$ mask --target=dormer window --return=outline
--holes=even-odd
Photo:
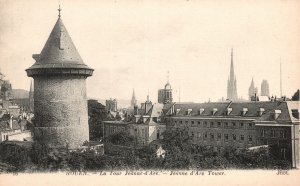
[[[199,113],[199,115],[202,115],[205,109],[204,108],[200,108]]]
[[[242,116],[245,116],[248,111],[248,108],[243,108],[242,112],[241,110],[242,114],[241,112]]]
[[[274,113],[274,119],[277,119],[281,113],[281,110],[275,110]]]
[[[190,115],[192,111],[192,109],[188,109],[186,112],[186,115]]]
[[[258,111],[258,116],[262,116],[264,113],[265,109],[264,108],[260,108]]]
[[[226,115],[230,115],[231,111],[232,113],[232,108],[227,108],[226,113]]]
[[[212,115],[215,115],[218,110],[217,108],[213,108]]]

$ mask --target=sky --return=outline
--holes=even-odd
[[[260,94],[260,84],[264,78],[269,82],[271,95],[280,95],[280,60],[282,64],[282,77],[283,95],[290,97],[300,88],[300,71],[299,2],[295,0],[242,1],[230,0],[224,2],[220,0],[211,1],[177,0],[146,1],[140,0],[111,1],[81,0],[60,0],[62,19],[78,51],[86,64],[94,69],[94,76],[87,78],[87,97],[106,99],[110,98],[125,99],[131,99],[133,88],[139,101],[145,100],[148,92],[151,100],[156,102],[158,89],[163,88],[167,81],[167,74],[169,70],[169,80],[173,89],[174,101],[179,101],[179,91],[181,101],[205,102],[209,100],[216,101],[222,97],[226,98],[227,90],[227,82],[230,66],[230,52],[233,47],[235,73],[237,80],[238,96],[247,99],[249,86],[253,77]],[[34,62],[31,55],[40,53],[58,17],[58,7],[59,1],[53,0],[40,1],[36,0],[0,0],[0,68],[15,89],[29,89],[31,78],[26,76],[25,69],[30,67]]]

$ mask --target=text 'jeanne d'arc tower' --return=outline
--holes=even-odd
[[[33,57],[36,61],[30,68],[26,69],[28,76],[34,78],[34,103],[35,125],[34,134],[35,140],[47,143],[51,146],[67,146],[72,149],[81,146],[83,142],[89,140],[89,134],[86,89],[86,78],[92,75],[93,71],[94,70],[85,65],[73,43],[62,21],[60,14],[61,9],[59,7],[59,17],[45,45],[40,54],[33,54]]]

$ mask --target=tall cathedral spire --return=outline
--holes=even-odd
[[[231,50],[231,60],[230,73],[230,80],[232,81],[234,78],[234,72],[233,59],[233,47]]]
[[[253,97],[257,96],[258,94],[258,89],[259,88],[255,87],[254,82],[254,80],[252,76],[252,80],[250,85],[248,91],[249,100],[251,101]]]
[[[228,79],[227,90],[227,99],[234,101],[238,99],[237,92],[236,81],[236,77],[234,73],[233,56],[233,47],[231,50],[231,58],[230,71],[230,75]]]
[[[135,96],[135,92],[133,88],[133,92],[131,102],[131,107],[133,107],[137,105],[137,101]]]

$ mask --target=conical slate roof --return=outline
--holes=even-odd
[[[94,71],[90,68],[84,63],[77,50],[63,23],[61,18],[59,17],[46,43],[40,54],[34,54],[33,57],[36,61],[36,63],[26,70],[29,76],[31,75],[31,71],[39,69],[44,71],[47,69],[84,69]]]

